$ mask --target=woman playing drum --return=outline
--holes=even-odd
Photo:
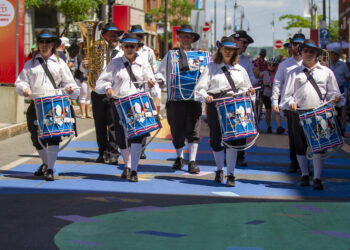
[[[222,136],[217,109],[216,110],[215,98],[219,98],[233,96],[234,92],[244,92],[248,95],[254,94],[255,92],[252,86],[247,73],[245,69],[238,64],[239,56],[235,42],[232,37],[223,37],[220,42],[217,42],[218,49],[214,56],[214,61],[210,63],[202,74],[195,88],[195,100],[208,103],[207,112],[207,119],[210,131],[210,145],[212,148],[217,168],[215,179],[215,182],[223,182],[223,170],[225,154],[224,153],[224,147],[222,144]],[[227,179],[226,186],[232,187],[235,186],[234,167],[235,169],[237,154],[237,150],[229,147],[226,150],[227,174]],[[237,139],[228,142],[229,145],[236,146],[245,144],[245,139]],[[224,72],[224,71],[228,72],[232,79],[234,84],[234,90]]]
[[[47,30],[42,30],[37,37],[38,51],[34,54],[32,59],[26,62],[22,71],[18,77],[15,83],[17,93],[26,97],[35,97],[31,94],[39,94],[42,96],[51,96],[55,95],[55,89],[53,85],[40,62],[41,61],[46,65],[56,85],[56,87],[65,88],[65,93],[69,94],[72,99],[76,99],[79,95],[80,91],[76,84],[74,79],[66,63],[62,60],[60,60],[55,48],[61,44],[60,39]],[[34,102],[32,101],[27,111],[27,121],[28,129],[31,134],[31,139],[41,158],[43,163],[34,174],[36,176],[41,176],[45,175],[47,181],[54,181],[53,170],[59,149],[59,144],[61,141],[61,137],[54,137],[46,139],[41,139],[41,143],[39,142],[38,135],[38,126],[33,123],[37,118],[36,112],[34,106]],[[42,145],[47,146],[47,151],[43,149]],[[60,90],[58,94],[62,94]]]
[[[121,41],[124,54],[122,57],[112,60],[101,74],[96,84],[95,91],[99,94],[106,94],[108,98],[123,98],[137,93],[141,91],[149,91],[152,97],[157,95],[158,85],[155,81],[151,65],[136,53],[136,48],[138,41],[135,34],[129,34],[124,35]],[[119,123],[120,119],[118,113],[114,113],[116,132],[116,139],[121,151],[125,163],[125,167],[121,177],[123,178],[127,178],[132,182],[138,182],[137,169],[142,150],[142,146],[141,142],[146,135],[142,135],[132,139],[125,140],[126,137],[123,126]],[[136,82],[143,82],[146,84],[140,84],[137,86]]]

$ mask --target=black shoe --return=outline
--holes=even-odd
[[[117,155],[113,153],[109,153],[109,156],[108,161],[105,162],[108,162],[109,164],[118,165],[118,157]]]
[[[45,180],[48,181],[54,181],[53,169],[52,171],[52,169],[48,169],[45,174]]]
[[[140,159],[146,159],[147,157],[143,151],[140,156]]]
[[[301,176],[300,181],[300,186],[310,186],[309,180],[309,176],[308,176],[304,175],[306,176]]]
[[[172,167],[172,169],[177,170],[181,170],[183,168],[184,164],[184,159],[180,157],[176,158],[176,159]]]
[[[42,164],[37,170],[37,171],[34,172],[34,176],[44,176],[45,173],[47,169],[47,165],[46,164]]]
[[[190,161],[188,165],[188,172],[192,174],[196,174],[200,172],[200,171],[199,167],[198,167],[196,162],[194,161]]]
[[[129,179],[130,182],[138,182],[138,178],[137,173],[136,171],[131,171],[131,173]]]
[[[236,164],[238,166],[245,167],[249,165],[243,160],[245,159],[237,159]]]
[[[218,170],[217,172],[216,170],[216,173],[214,181],[218,183],[222,183],[223,179],[223,171],[222,170]]]
[[[228,175],[227,178],[226,186],[229,187],[234,187],[235,185],[235,179],[234,175],[230,174],[232,175]]]
[[[323,190],[323,188],[322,181],[319,179],[314,179],[313,182],[313,189],[316,190]]]
[[[285,129],[282,127],[278,127],[276,131],[276,134],[281,134],[285,132]]]
[[[105,162],[104,159],[103,154],[99,154],[98,158],[96,160],[97,163],[104,163]]]
[[[128,179],[130,176],[131,172],[130,168],[126,167],[125,167],[121,175],[121,178],[124,179]]]
[[[299,167],[299,166],[297,162],[292,162],[289,167],[288,170],[289,173],[294,173],[298,171]]]
[[[272,127],[268,127],[267,132],[267,133],[271,134],[272,132]]]

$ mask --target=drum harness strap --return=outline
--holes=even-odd
[[[182,48],[178,48],[179,56],[179,64],[180,72],[182,72],[189,71],[190,69],[188,63],[187,56],[185,52]]]
[[[308,69],[306,68],[304,68],[303,71],[305,74],[307,78],[310,82],[316,91],[319,97],[322,101],[324,100],[325,96],[322,98],[322,95],[320,90],[316,82],[313,77],[310,73]]]
[[[130,64],[127,60],[126,62],[125,60],[124,65],[128,73],[131,80],[135,85],[136,88],[140,88],[141,86],[138,84],[134,82],[137,82],[137,80],[135,76],[132,71]]]
[[[221,92],[215,94],[209,93],[207,93],[215,98],[220,98],[224,97],[227,93],[227,92],[231,91],[231,89],[236,93],[237,91],[237,89],[231,76],[229,72],[226,67],[227,66],[224,66],[221,68],[225,75],[231,87],[232,88],[227,90],[223,91],[219,91]]]
[[[58,88],[55,83],[53,78],[46,64],[43,59],[44,58],[38,57],[37,58],[37,59],[41,65],[49,79],[55,89],[59,89]],[[76,124],[76,118],[74,110],[74,109],[71,104],[70,107],[71,115],[74,120],[74,124],[72,125],[74,129],[76,138],[78,136]]]

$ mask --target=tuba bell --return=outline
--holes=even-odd
[[[97,27],[103,21],[81,21],[74,24],[78,25],[82,33],[83,39],[83,48],[85,55],[85,59],[89,60],[89,67],[87,70],[87,82],[89,87],[94,91],[95,89],[96,81],[106,65],[108,64],[110,60],[109,55],[109,51],[107,42],[102,39],[95,40],[96,31]]]
[[[322,52],[321,54],[318,58],[318,62],[319,61],[321,65],[328,67],[330,66],[330,59],[329,52],[327,50],[323,49],[322,48]]]

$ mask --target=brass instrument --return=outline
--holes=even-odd
[[[89,86],[92,90],[95,90],[96,81],[103,70],[105,65],[109,63],[110,59],[109,54],[109,50],[107,42],[101,39],[95,41],[95,35],[97,27],[102,21],[82,21],[74,23],[79,26],[82,33],[83,39],[83,47],[85,54],[85,59],[89,60],[89,67],[87,70],[87,82]]]
[[[321,54],[318,58],[318,62],[319,61],[321,65],[328,67],[330,66],[330,59],[329,52],[327,50],[323,49],[322,48],[322,52]]]

